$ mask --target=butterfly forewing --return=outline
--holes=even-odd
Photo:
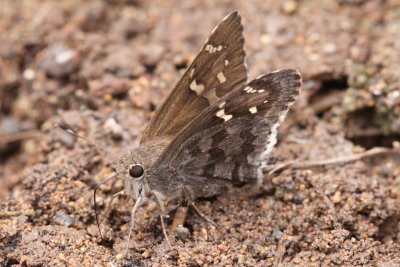
[[[228,93],[243,86],[247,81],[245,62],[244,63],[245,53],[243,48],[244,42],[242,34],[243,29],[239,13],[235,12],[229,15],[216,27],[196,58],[187,70],[167,99],[155,114],[145,129],[142,139],[142,143],[146,142],[158,136],[169,136],[173,137],[198,115],[208,107],[219,100]]]
[[[283,70],[265,75],[252,81],[246,85],[229,93],[201,113],[189,124],[178,135],[164,151],[159,160],[160,164],[169,164],[171,170],[181,172],[186,176],[195,175],[209,179],[223,179],[230,180],[235,184],[254,181],[261,178],[257,168],[262,165],[265,155],[269,153],[276,142],[276,136],[277,128],[284,118],[291,105],[295,100],[300,91],[301,85],[301,76],[296,70]]]

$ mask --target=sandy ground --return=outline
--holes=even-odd
[[[123,0],[93,1],[3,0],[0,4],[0,182],[0,265],[7,266],[281,266],[400,266],[400,157],[396,155],[379,156],[353,162],[307,169],[288,169],[265,177],[263,187],[248,186],[233,189],[219,197],[198,201],[199,208],[222,227],[217,228],[207,223],[190,209],[185,225],[191,235],[182,241],[170,233],[173,249],[168,252],[154,202],[139,210],[132,242],[126,242],[133,200],[122,196],[115,201],[111,211],[106,214],[106,205],[112,194],[123,188],[122,180],[105,185],[99,191],[99,213],[104,240],[100,238],[95,221],[92,198],[94,186],[114,173],[115,163],[113,158],[53,128],[53,122],[62,122],[89,138],[117,153],[122,153],[137,145],[146,123],[194,57],[213,28],[229,12],[237,10],[242,14],[250,79],[276,69],[297,68],[303,74],[304,84],[302,94],[280,129],[278,145],[269,158],[272,165],[292,160],[307,161],[351,155],[378,146],[391,147],[400,141],[400,4],[395,0],[249,1],[161,1]],[[166,223],[170,230],[174,212]]]

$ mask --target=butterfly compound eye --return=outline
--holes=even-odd
[[[134,178],[140,178],[142,177],[144,173],[144,169],[142,165],[138,164],[134,164],[136,165],[131,165],[129,168],[129,175]]]

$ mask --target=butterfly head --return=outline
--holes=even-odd
[[[136,197],[141,196],[145,196],[148,189],[146,178],[146,166],[143,162],[140,156],[132,152],[126,155],[125,155],[120,158],[119,163],[116,168],[119,175],[120,175],[125,179],[125,183],[124,188],[126,194],[131,195],[135,195]]]

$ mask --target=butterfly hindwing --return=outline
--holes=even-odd
[[[169,96],[150,121],[145,130],[142,139],[142,143],[146,142],[158,136],[174,136],[179,132],[201,112],[231,91],[241,87],[246,83],[247,77],[245,64],[244,40],[242,33],[243,29],[240,16],[236,11],[227,16],[213,31],[196,58],[190,66]]]
[[[204,184],[212,185],[214,180],[228,180],[237,185],[245,183],[250,183],[259,179],[257,169],[260,165],[258,158],[268,142],[273,126],[271,122],[260,117],[243,116],[238,118],[233,119],[205,130],[193,136],[183,143],[181,150],[177,153],[171,161],[170,167],[179,171],[185,178],[185,183],[187,178],[194,177],[200,179],[209,180]],[[201,192],[201,194],[194,194],[204,196],[207,192]]]
[[[168,162],[171,170],[179,172],[189,176],[196,175],[210,179],[219,179],[230,180],[235,184],[254,181],[261,177],[258,169],[263,163],[264,157],[269,153],[276,142],[277,128],[284,118],[291,105],[295,100],[300,91],[301,85],[301,75],[295,70],[284,70],[268,74],[249,82],[246,86],[231,92],[197,116],[171,143],[164,151],[159,160],[160,164]]]

